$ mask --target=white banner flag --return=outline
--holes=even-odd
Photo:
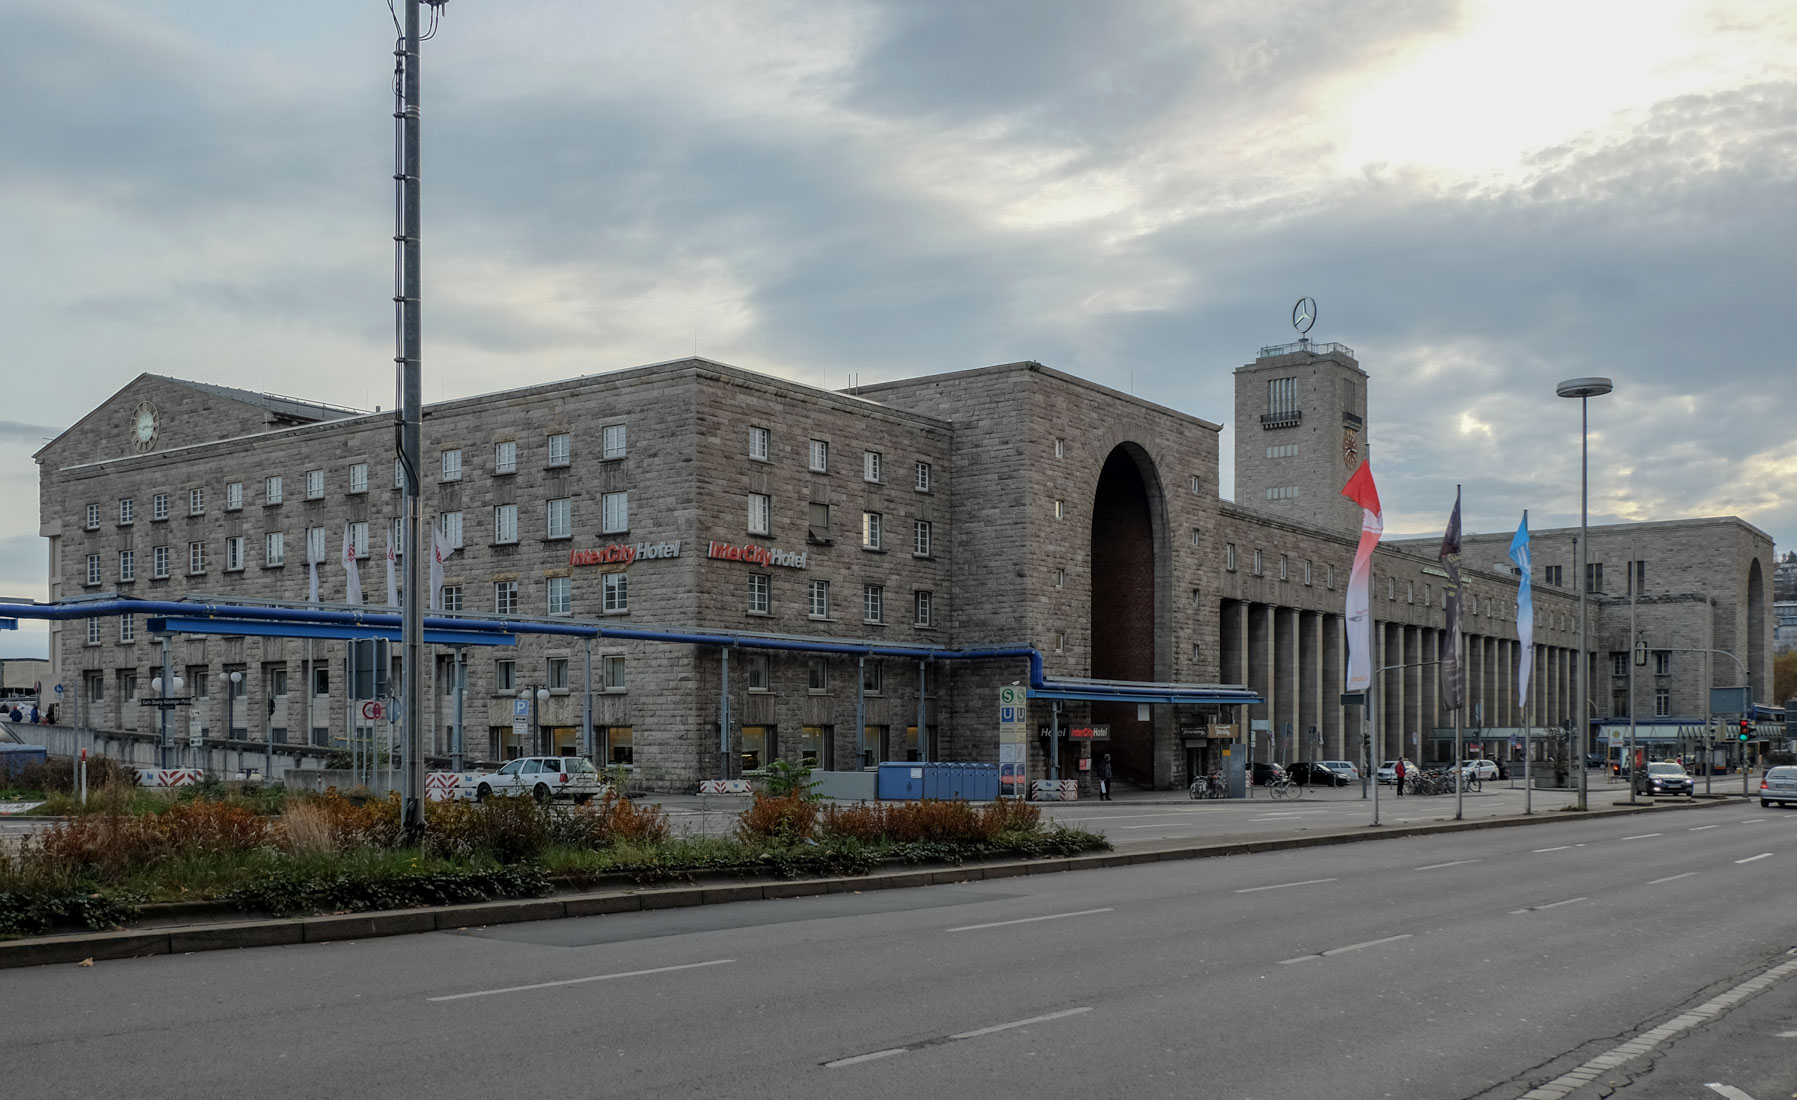
[[[1362,506],[1363,524],[1348,584],[1345,609],[1349,655],[1347,676],[1344,690],[1348,692],[1365,692],[1370,685],[1372,672],[1372,619],[1370,607],[1371,559],[1383,532],[1382,510],[1368,462],[1364,461],[1344,487],[1341,493]]]
[[[342,547],[342,563],[346,572],[346,603],[360,605],[363,601],[356,550],[352,536],[352,527],[346,524],[344,531]]]
[[[399,608],[399,603],[395,577],[396,567],[396,556],[390,531],[386,540],[386,566],[385,570],[386,586],[386,602],[389,607]]]
[[[430,564],[430,598],[429,607],[434,610],[441,609],[441,596],[444,580],[444,561],[454,553],[454,548],[449,545],[439,525],[432,525],[432,552]]]

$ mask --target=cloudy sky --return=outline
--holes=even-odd
[[[1316,337],[1351,344],[1372,376],[1370,436],[1390,532],[1438,531],[1461,481],[1470,530],[1510,529],[1525,506],[1537,527],[1577,520],[1578,411],[1552,391],[1567,376],[1613,375],[1617,392],[1592,404],[1593,521],[1735,514],[1797,544],[1792,275],[1797,238],[1797,9],[1786,0],[1356,0],[614,3],[455,0],[424,57],[426,397],[434,400],[693,353],[829,387],[1031,358],[1217,421],[1231,418],[1231,370],[1288,337],[1290,302],[1306,293],[1321,303]],[[391,405],[392,21],[382,0],[274,4],[193,0],[8,0],[1,4],[0,317],[7,377],[0,438],[0,594],[45,595],[32,450],[144,370],[367,407]],[[0,639],[0,654],[41,649],[41,635]]]

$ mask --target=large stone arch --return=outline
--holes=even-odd
[[[1749,673],[1748,682],[1752,689],[1752,702],[1783,702],[1770,699],[1772,685],[1766,681],[1767,656],[1766,651],[1768,628],[1766,613],[1765,581],[1760,561],[1757,556],[1751,560],[1747,578],[1746,609],[1747,644],[1744,659]]]
[[[1090,675],[1101,680],[1165,681],[1169,676],[1171,558],[1164,491],[1157,468],[1145,448],[1133,441],[1112,444],[1097,474],[1092,497],[1090,557]],[[1111,726],[1111,742],[1095,750],[1111,752],[1117,776],[1152,785],[1156,777],[1154,719],[1139,721],[1135,704],[1092,703],[1092,722]]]

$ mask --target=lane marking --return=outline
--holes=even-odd
[[[1640,834],[1632,836],[1626,836],[1619,839],[1626,841],[1638,839],[1644,839],[1663,836],[1663,833],[1653,833],[1649,834]]]
[[[701,968],[734,963],[735,959],[720,959],[694,963],[677,965],[634,971],[591,976],[432,997],[425,998],[429,1002],[443,1002],[508,993],[527,991]]]
[[[1299,956],[1279,961],[1278,965],[1289,965],[1314,959],[1325,958],[1384,944],[1412,938],[1413,934],[1401,934],[1330,949],[1320,952]]]
[[[1565,850],[1570,850],[1574,845],[1565,845],[1560,846],[1534,850],[1536,854]]]
[[[964,1040],[1062,1018],[1083,1014],[1092,1011],[1090,1005],[1042,1015],[1006,1023],[954,1034],[947,1037],[951,1040]]]
[[[1737,864],[1743,864],[1752,862],[1769,857],[1774,853],[1766,852],[1757,855],[1734,861]]]
[[[1416,871],[1424,871],[1451,867],[1480,862],[1480,859],[1464,859],[1412,868]]]
[[[1234,892],[1238,894],[1325,883],[1339,881],[1335,878],[1320,879],[1270,885],[1239,889]]]
[[[949,928],[944,931],[952,933],[1052,920],[1089,915],[1114,911],[1114,907],[1103,908],[1039,916]]]
[[[1646,884],[1651,885],[1657,885],[1677,880],[1697,874],[1698,872],[1693,871],[1652,880]]]
[[[1566,1073],[1526,1093],[1520,1100],[1560,1100],[1604,1074],[1638,1057],[1652,1053],[1659,1046],[1691,1028],[1710,1023],[1738,1003],[1768,989],[1778,981],[1797,973],[1797,960],[1790,960],[1768,969],[1756,977],[1746,980],[1717,997],[1627,1041]],[[1714,1082],[1707,1087],[1719,1088]]]
[[[1789,1031],[1776,1033],[1775,1037],[1782,1038],[1797,1038],[1797,1030]]]
[[[1744,1091],[1729,1085],[1715,1082],[1706,1083],[1706,1087],[1731,1100],[1755,1100],[1752,1096]]]
[[[1702,831],[1704,830],[1717,828],[1720,826],[1712,824],[1713,825],[1708,825],[1691,828],[1687,831]]]
[[[1769,819],[1758,818],[1754,819],[1745,819],[1739,823],[1743,824],[1759,823]]]
[[[823,1064],[825,1068],[840,1068],[908,1052],[909,1048],[902,1047],[889,1049],[827,1062]]]
[[[1589,900],[1585,897],[1578,897],[1557,902],[1510,911],[1512,916],[1537,911],[1545,910]]]

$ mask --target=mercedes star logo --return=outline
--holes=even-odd
[[[1317,310],[1315,300],[1307,296],[1299,299],[1293,308],[1291,322],[1294,328],[1301,334],[1307,334],[1314,324]]]

